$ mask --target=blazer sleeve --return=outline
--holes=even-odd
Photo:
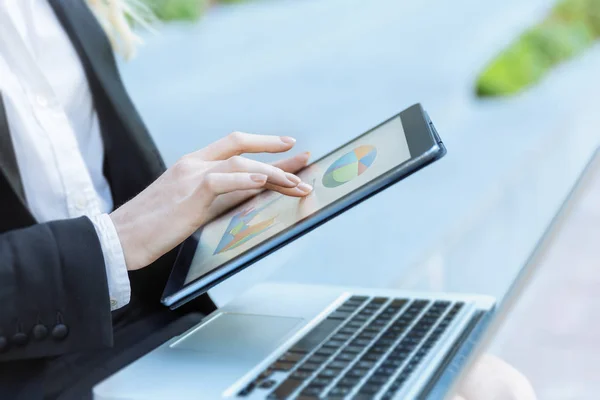
[[[0,234],[0,361],[40,358],[89,349],[112,346],[112,323],[105,267],[101,247],[93,223],[86,217],[54,221]]]

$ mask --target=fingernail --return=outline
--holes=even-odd
[[[281,136],[280,139],[283,142],[287,144],[295,144],[296,140],[296,139],[293,138],[288,136]]]
[[[304,162],[308,162],[308,161],[310,158],[311,153],[309,152],[305,152],[302,154],[302,158],[306,161]]]
[[[290,173],[285,173],[286,178],[290,181],[295,184],[299,184],[301,183],[301,179],[295,175]]]
[[[310,193],[313,189],[314,188],[310,185],[306,183],[302,182],[296,187],[301,191],[306,193]]]
[[[267,176],[263,174],[251,174],[250,177],[254,182],[266,184]]]

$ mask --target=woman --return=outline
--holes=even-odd
[[[115,65],[113,46],[130,55],[136,40],[128,26],[126,16],[139,20],[128,4],[118,0],[13,0],[0,1],[0,398],[83,398],[90,395],[91,386],[169,338],[188,329],[215,308],[207,295],[172,313],[158,304],[178,245],[198,227],[226,209],[261,190],[270,189],[292,196],[306,196],[313,189],[293,174],[307,164],[308,154],[299,154],[270,165],[241,157],[243,153],[284,153],[294,148],[294,138],[233,133],[199,151],[186,155],[167,170],[124,88]]]
[[[155,147],[124,90],[115,66],[111,45],[93,14],[83,1],[18,0],[0,2],[0,91],[3,105],[0,109],[0,209],[0,364],[1,398],[10,390],[26,398],[56,395],[71,387],[73,397],[80,397],[79,383],[85,393],[93,383],[107,375],[93,370],[105,367],[138,345],[151,332],[166,326],[165,336],[149,339],[151,347],[168,337],[189,327],[214,308],[206,295],[182,312],[171,313],[161,307],[158,300],[173,262],[173,249],[202,224],[225,209],[266,187],[291,196],[306,196],[312,189],[291,173],[305,166],[309,155],[300,154],[269,165],[241,157],[241,153],[286,152],[295,146],[292,138],[235,133],[199,151],[187,155],[166,171]],[[115,7],[106,14],[98,7],[98,15],[107,15],[107,26],[125,33],[114,41],[128,49],[132,38]],[[144,352],[141,348],[124,357],[130,360]],[[127,362],[123,358],[112,369]]]

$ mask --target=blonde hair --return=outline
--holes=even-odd
[[[132,25],[138,25],[148,30],[154,31],[153,26],[156,22],[156,18],[150,9],[139,0],[86,0],[89,6],[96,16],[108,36],[115,51],[121,54],[124,58],[129,59],[134,56],[138,46],[143,43],[142,39],[134,31]]]

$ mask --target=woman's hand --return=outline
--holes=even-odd
[[[128,270],[135,270],[147,266],[182,242],[202,225],[225,210],[265,189],[273,190],[289,196],[304,197],[312,191],[312,187],[291,173],[303,168],[308,160],[308,154],[304,153],[271,165],[242,157],[243,153],[279,153],[288,151],[294,146],[295,140],[288,137],[254,135],[235,132],[203,149],[184,156],[147,188],[131,200],[110,214],[121,242]]]

